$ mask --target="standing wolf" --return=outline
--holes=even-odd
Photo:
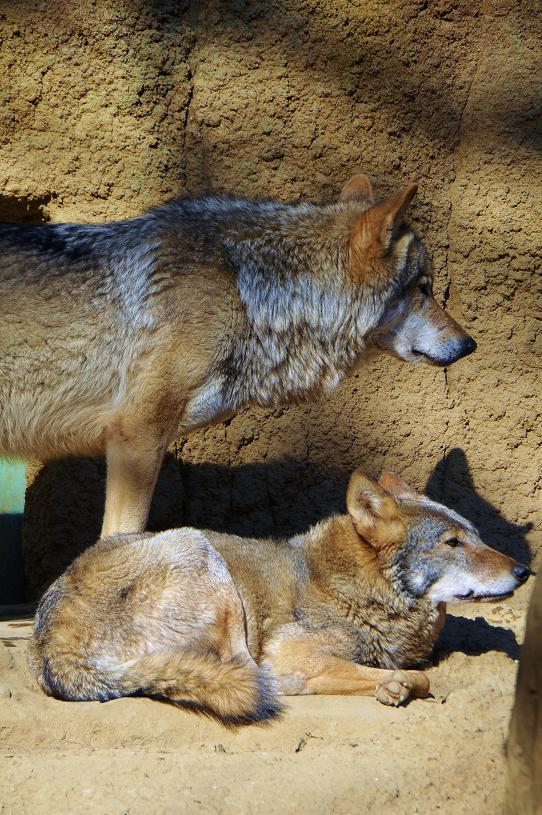
[[[3,261],[0,273],[0,452],[44,459],[72,454],[107,455],[107,490],[102,536],[144,529],[154,486],[167,445],[177,436],[235,413],[248,404],[273,405],[327,393],[374,348],[408,361],[447,365],[476,349],[473,339],[432,299],[430,263],[422,244],[403,223],[404,214],[417,189],[414,184],[375,206],[369,178],[359,174],[346,183],[337,204],[321,206],[221,197],[177,200],[127,221],[104,224],[0,225],[0,243]]]

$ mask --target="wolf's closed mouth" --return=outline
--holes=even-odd
[[[437,360],[426,353],[413,348],[412,350],[411,348],[411,353],[418,357],[422,357],[424,358],[430,363],[434,365],[438,365],[442,364]]]
[[[473,589],[471,591],[463,595],[456,595],[456,599],[465,601],[469,600],[472,602],[488,602],[501,600],[506,599],[512,596],[513,592],[509,592],[502,594],[475,595]]]

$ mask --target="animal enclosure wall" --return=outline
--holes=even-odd
[[[249,410],[228,422],[178,440],[164,465],[150,516],[153,528],[189,523],[253,534],[288,534],[341,507],[348,473],[359,464],[375,475],[385,466],[454,507],[480,525],[486,541],[524,560],[541,544],[541,367],[542,333],[538,255],[541,243],[540,15],[537,0],[490,0],[486,2],[301,0],[185,3],[172,0],[108,0],[1,2],[2,72],[0,116],[0,216],[7,220],[98,220],[130,216],[173,195],[213,190],[284,199],[333,200],[353,171],[368,171],[381,197],[413,179],[420,184],[411,219],[432,252],[438,296],[478,341],[478,353],[445,370],[378,359],[321,403],[276,410]],[[27,497],[24,540],[29,595],[33,595],[99,534],[103,499],[104,463],[77,459],[33,467]]]

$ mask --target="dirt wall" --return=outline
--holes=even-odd
[[[150,517],[153,528],[188,523],[255,534],[290,533],[342,506],[348,472],[360,463],[374,475],[384,466],[453,505],[480,525],[487,541],[526,560],[542,544],[540,360],[542,333],[538,254],[541,241],[540,17],[537,0],[347,2],[343,1],[203,2],[82,0],[78,3],[38,0],[16,4],[0,0],[3,78],[0,89],[0,216],[16,220],[98,220],[131,215],[174,194],[212,190],[289,199],[333,200],[352,171],[367,171],[382,197],[410,179],[420,183],[411,218],[432,251],[439,297],[478,340],[478,352],[445,371],[379,359],[321,403],[272,411],[250,410],[226,423],[179,440],[165,462]],[[72,460],[35,468],[26,499],[25,546],[29,592],[33,594],[99,533],[103,498],[103,462]]]

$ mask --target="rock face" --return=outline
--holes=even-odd
[[[542,529],[540,462],[542,314],[536,256],[540,247],[541,202],[539,32],[540,18],[537,0],[490,0],[484,4],[459,2],[293,0],[201,3],[87,0],[74,4],[33,0],[17,4],[0,0],[3,80],[0,89],[0,217],[16,220],[93,220],[130,216],[172,195],[223,190],[253,196],[332,200],[353,171],[367,171],[382,197],[412,179],[421,186],[411,217],[433,253],[437,292],[478,342],[478,352],[445,371],[379,359],[321,403],[272,411],[250,410],[223,424],[177,441],[164,467],[150,517],[153,528],[185,523],[254,534],[288,534],[341,507],[348,473],[359,464],[375,475],[385,466],[463,512],[479,525],[486,540],[524,560],[542,541],[529,524]],[[103,497],[103,463],[75,460],[48,464],[36,473],[27,495],[25,546],[29,593],[34,594],[99,532]]]
[[[529,608],[525,641],[522,648],[517,683],[516,694],[507,747],[507,757],[508,765],[505,809],[506,815],[539,815],[542,811],[542,641],[540,636],[542,628],[542,577],[538,577]]]

